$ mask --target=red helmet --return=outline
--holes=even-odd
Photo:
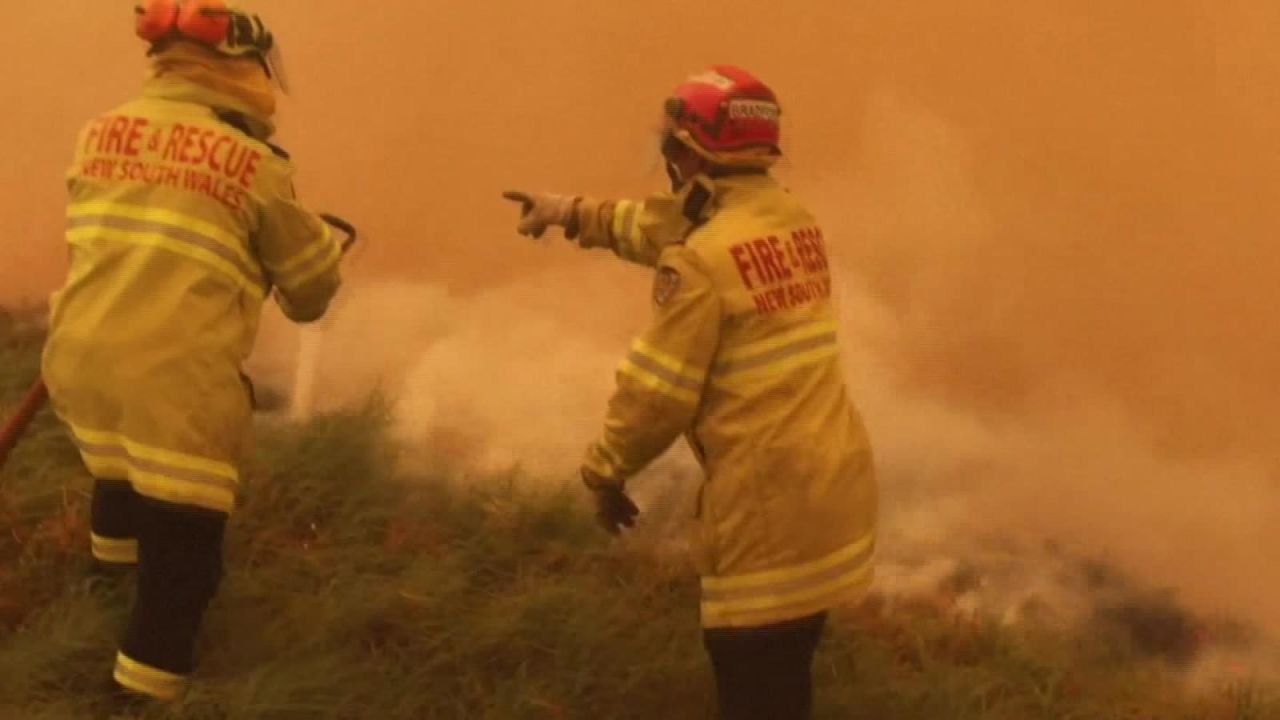
[[[668,133],[713,163],[724,166],[768,168],[780,157],[780,107],[773,91],[760,80],[741,68],[724,65],[718,65],[689,78],[676,89],[665,105],[666,125]]]

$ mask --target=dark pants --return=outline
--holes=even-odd
[[[721,720],[807,720],[811,717],[812,699],[812,682],[811,671],[814,654],[824,629],[826,612],[809,617],[776,625],[748,628],[717,628],[704,630],[704,641],[715,672]]]
[[[195,643],[204,614],[221,580],[223,539],[227,514],[195,507],[170,504],[138,495],[126,483],[99,481],[95,486],[91,523],[96,542],[121,543],[136,538],[138,563],[137,596],[121,646],[121,657],[115,672],[117,682],[132,690],[160,696],[169,695],[176,681],[168,676],[186,676],[193,670]]]
[[[138,561],[137,520],[139,497],[128,482],[98,480],[95,484],[91,508],[92,553],[97,561],[108,567],[119,567],[136,565]]]

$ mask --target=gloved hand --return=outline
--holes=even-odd
[[[621,486],[613,484],[605,484],[601,478],[588,469],[583,468],[582,473],[584,482],[592,491],[596,507],[596,516],[599,523],[609,534],[618,535],[622,527],[633,528],[639,509],[627,495]]]
[[[508,191],[503,194],[503,198],[523,204],[522,215],[517,227],[520,234],[537,239],[542,237],[548,227],[555,225],[565,227],[567,238],[574,239],[577,234],[577,226],[575,214],[576,205],[580,198],[546,193],[528,193],[517,191]]]

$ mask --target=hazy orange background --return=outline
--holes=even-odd
[[[1227,593],[1280,628],[1280,601],[1244,597],[1256,579],[1280,566],[1280,535],[1271,519],[1280,496],[1280,325],[1273,310],[1280,302],[1280,5],[1271,0],[1071,3],[1053,1],[709,0],[702,2],[362,2],[263,0],[255,4],[284,40],[295,92],[286,103],[280,139],[300,164],[300,190],[313,205],[352,217],[370,238],[357,267],[368,278],[434,283],[465,297],[493,291],[522,312],[566,313],[605,344],[642,322],[645,278],[603,258],[538,247],[513,236],[513,212],[498,196],[507,187],[635,195],[660,186],[654,129],[663,95],[686,74],[711,62],[742,63],[773,83],[785,106],[787,164],[779,172],[824,218],[848,276],[877,318],[865,335],[847,338],[881,366],[868,414],[888,447],[923,452],[960,443],[950,426],[897,422],[896,402],[929,402],[996,431],[1061,440],[1024,463],[1024,444],[1007,453],[1003,476],[1033,477],[1000,499],[1021,511],[1049,498],[1087,518],[1109,502],[1142,512],[1099,523],[1097,537],[1118,542],[1125,527],[1168,532],[1127,540],[1133,546],[1222,529],[1200,556],[1166,561],[1158,576],[1225,567],[1217,578],[1188,577],[1205,595]],[[7,157],[0,165],[0,216],[7,227],[0,249],[0,301],[45,296],[62,276],[62,175],[80,123],[134,93],[143,72],[142,45],[132,37],[129,1],[45,0],[6,7],[10,36],[0,49]],[[1229,508],[1197,525],[1179,519],[1215,502]],[[582,311],[598,302],[624,315]],[[476,322],[503,322],[500,307]]]
[[[1034,392],[1042,366],[1081,374],[1169,417],[1168,429],[1200,448],[1273,437],[1280,423],[1240,411],[1269,395],[1280,354],[1280,326],[1269,311],[1277,299],[1280,83],[1280,7],[1270,1],[1071,4],[1052,2],[801,2],[443,3],[262,0],[256,4],[284,39],[295,91],[285,108],[280,139],[300,163],[300,189],[313,204],[356,218],[372,240],[360,269],[478,289],[565,259],[512,239],[509,211],[496,195],[509,186],[636,194],[659,183],[652,136],[659,100],[682,75],[709,62],[729,60],[752,68],[775,85],[787,105],[788,178],[834,226],[863,281],[905,314],[904,341],[920,347],[904,369],[932,390],[965,402],[1005,408]],[[0,49],[9,80],[0,88],[8,153],[0,168],[0,215],[6,227],[0,251],[0,299],[46,295],[62,276],[62,175],[74,133],[85,119],[134,93],[143,70],[142,48],[131,32],[130,1],[46,0],[5,9],[14,34]],[[887,98],[900,105],[904,122],[934,122],[924,136],[868,126],[868,107]]]

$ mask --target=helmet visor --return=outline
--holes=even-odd
[[[269,75],[279,88],[286,95],[290,94],[290,83],[284,60],[284,56],[278,41],[273,41],[270,48],[261,54],[262,61]]]

